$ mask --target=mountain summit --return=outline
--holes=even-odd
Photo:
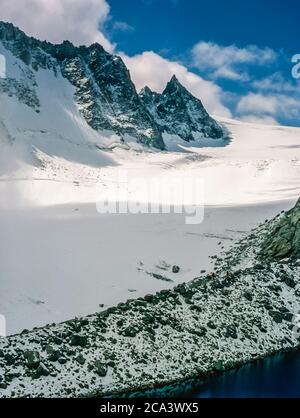
[[[164,145],[160,131],[149,113],[142,104],[126,67],[121,58],[108,53],[98,44],[94,44],[89,47],[75,47],[70,42],[66,41],[59,45],[53,45],[47,42],[42,42],[27,36],[19,29],[8,23],[0,23],[0,38],[8,63],[20,69],[16,74],[9,73],[12,66],[8,65],[8,79],[1,80],[0,93],[6,93],[38,111],[42,111],[42,105],[39,99],[41,89],[48,89],[48,95],[52,96],[60,93],[47,86],[42,85],[44,80],[37,81],[38,75],[42,74],[44,70],[48,70],[48,77],[58,79],[60,75],[73,86],[73,97],[80,114],[94,130],[115,132],[123,141],[132,136],[139,142],[162,149]]]
[[[147,87],[139,96],[131,79],[129,71],[120,57],[108,53],[98,44],[76,47],[68,41],[56,45],[30,37],[12,24],[0,22],[0,53],[6,57],[7,65],[7,79],[0,79],[0,97],[3,108],[11,109],[10,114],[15,113],[15,132],[10,131],[9,124],[4,115],[1,122],[12,139],[22,131],[27,133],[41,130],[49,135],[55,132],[55,136],[77,144],[86,141],[101,142],[99,137],[113,137],[120,142],[137,142],[160,149],[166,149],[163,137],[164,132],[179,135],[182,139],[189,141],[197,137],[214,139],[223,137],[223,129],[207,113],[201,102],[190,94],[179,82],[174,75],[162,94],[153,93]]]
[[[179,81],[174,74],[168,83],[162,94],[154,93],[147,86],[141,91],[140,96],[146,107],[153,117],[156,122],[160,127],[161,131],[173,135],[177,135],[186,141],[192,141],[196,139],[202,139],[206,138],[219,139],[224,137],[224,132],[221,126],[213,119],[209,115],[205,109],[201,101],[192,95]]]

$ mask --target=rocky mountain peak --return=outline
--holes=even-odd
[[[51,71],[56,77],[59,73],[75,87],[74,101],[79,111],[87,123],[95,130],[99,132],[110,132],[116,134],[122,142],[134,140],[143,144],[161,149],[165,148],[160,130],[138,95],[127,68],[121,58],[106,52],[102,46],[97,43],[87,46],[76,47],[69,40],[57,45],[29,37],[19,29],[8,23],[0,23],[0,41],[5,49],[13,54],[19,66],[17,59],[22,60],[22,80],[9,80],[3,81],[0,87],[0,93],[7,94],[11,97],[16,95],[19,100],[26,88],[26,97],[35,97],[35,104],[39,103],[39,85],[31,80],[36,80],[36,73],[41,69]],[[31,106],[32,100],[22,100],[27,106]],[[49,95],[54,95],[55,91],[49,91]],[[37,112],[41,111],[35,106]]]
[[[178,79],[174,73],[169,82],[169,83],[176,84],[177,84],[181,85]]]
[[[0,39],[8,41],[15,40],[24,36],[25,37],[26,36],[23,31],[22,31],[13,25],[12,23],[0,21]]]
[[[152,96],[153,92],[152,91],[148,86],[145,86],[142,90],[141,88],[140,95],[140,96],[144,96],[142,97],[148,96]]]
[[[201,101],[190,93],[179,81],[174,74],[171,79],[167,84],[162,94],[153,92],[148,88],[141,91],[140,96],[146,107],[160,127],[162,133],[165,132],[172,135],[177,135],[186,141],[193,141],[197,139],[218,139],[225,138],[226,135],[222,127],[213,119],[209,116]]]
[[[10,51],[16,59],[15,63],[20,69],[21,79],[11,79],[9,75],[7,80],[1,80],[0,87],[0,94],[6,94],[10,97],[15,97],[24,104],[31,107],[38,113],[42,110],[39,95],[39,87],[36,76],[40,69],[52,72],[57,78],[60,73],[75,88],[74,101],[80,113],[87,123],[95,130],[115,133],[122,142],[135,140],[143,144],[161,149],[165,148],[162,133],[167,133],[179,136],[188,142],[198,138],[220,139],[224,137],[224,132],[221,126],[208,115],[200,100],[195,97],[180,83],[174,74],[162,94],[152,92],[149,87],[145,87],[138,96],[127,67],[120,57],[109,53],[100,45],[96,43],[89,46],[74,46],[69,40],[57,45],[30,37],[10,23],[0,22],[0,42],[6,51]],[[49,95],[56,95],[55,91],[49,91]]]
[[[176,76],[177,75],[173,75],[169,82],[167,84],[162,94],[169,95],[175,94],[179,94],[181,92],[187,91],[186,90],[182,84],[179,81]]]

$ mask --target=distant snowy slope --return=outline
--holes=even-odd
[[[97,142],[101,137],[84,122],[77,109],[73,100],[74,90],[70,84],[59,73],[55,75],[52,71],[41,69],[36,73],[32,72],[26,68],[25,64],[10,53],[5,51],[7,62],[7,70],[8,74],[15,73],[13,78],[1,80],[1,86],[5,93],[5,84],[7,87],[7,94],[0,94],[1,108],[1,118],[2,126],[6,126],[6,134],[11,142],[16,139],[33,140],[33,145],[44,137],[47,143],[47,137],[52,136],[52,140],[62,138],[69,142],[82,145]],[[32,84],[28,83],[28,73],[32,78]],[[35,100],[28,99],[25,93],[26,92]],[[0,45],[0,52],[3,53],[5,49]]]
[[[60,204],[75,202],[96,202],[103,196],[114,198],[118,192],[130,200],[144,198],[143,186],[136,183],[136,179],[148,181],[158,179],[162,182],[188,179],[202,179],[204,186],[204,204],[209,205],[235,205],[254,204],[296,199],[300,194],[300,128],[251,124],[232,120],[221,120],[231,132],[231,140],[225,147],[197,146],[198,141],[188,142],[173,137],[173,146],[176,152],[147,152],[117,147],[108,152],[94,147],[90,143],[83,146],[75,145],[51,134],[43,133],[40,138],[29,132],[27,138],[37,146],[34,157],[25,153],[24,141],[14,142],[12,146],[2,144],[0,158],[0,205],[11,206],[15,204],[15,200],[11,197],[7,197],[3,191],[18,190],[18,202],[37,205]],[[120,169],[127,174],[128,182],[120,181]],[[81,139],[75,135],[71,138]],[[16,163],[15,156],[20,157]],[[23,155],[27,155],[25,163]]]
[[[30,38],[12,25],[0,22],[0,53],[6,57],[7,77],[0,79],[0,129],[1,165],[0,172],[3,182],[9,176],[15,179],[36,179],[59,180],[62,185],[80,181],[81,186],[69,192],[67,201],[82,200],[94,200],[94,185],[101,167],[101,182],[97,189],[102,187],[114,190],[119,187],[116,167],[130,169],[131,175],[173,177],[173,171],[180,175],[196,175],[204,179],[206,190],[206,203],[211,204],[236,204],[295,198],[299,190],[299,161],[300,129],[275,126],[258,125],[222,119],[218,120],[208,115],[201,102],[193,96],[173,77],[161,95],[146,89],[138,95],[126,67],[120,58],[107,53],[100,45],[95,44],[89,47],[74,47],[69,41],[57,46]],[[55,193],[45,193],[48,202],[54,199]],[[44,185],[38,198],[44,201]],[[165,149],[177,152],[161,153],[155,151]],[[230,141],[225,141],[226,132],[230,132]]]

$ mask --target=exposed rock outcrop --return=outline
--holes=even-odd
[[[179,136],[186,141],[192,141],[196,139],[204,139],[208,138],[215,139],[219,139],[225,137],[225,133],[222,127],[212,118],[208,114],[201,101],[192,95],[178,80],[174,74],[162,94],[152,92],[149,87],[145,87],[140,93],[140,97],[158,125],[162,132]]]
[[[177,134],[187,141],[192,140],[196,137],[218,139],[224,136],[223,128],[208,115],[201,102],[190,94],[178,81],[175,76],[171,80],[162,94],[153,93],[147,88],[139,96],[131,79],[130,74],[122,59],[105,51],[101,45],[95,43],[90,46],[75,47],[72,43],[66,41],[59,45],[54,45],[48,42],[38,40],[28,36],[18,28],[9,23],[0,22],[0,47],[6,56],[12,54],[16,61],[10,65],[7,78],[0,80],[0,94],[5,94],[34,109],[37,113],[41,112],[40,91],[41,87],[38,82],[37,71],[44,70],[49,72],[57,78],[61,74],[74,88],[74,102],[81,115],[92,128],[99,132],[110,132],[118,136],[119,141],[123,142],[135,140],[140,143],[160,149],[165,149],[162,133],[165,132]],[[48,90],[49,96],[60,95],[59,91],[52,91],[50,86],[46,85],[42,88]]]
[[[269,257],[280,259],[288,257],[300,258],[300,198],[295,207],[282,216],[274,225],[270,233],[264,242],[262,248],[262,254]]]
[[[36,71],[40,69],[48,70],[56,73],[60,72],[75,88],[75,100],[81,114],[92,128],[99,131],[106,130],[114,132],[124,140],[129,136],[144,144],[153,146],[160,149],[164,149],[164,143],[158,127],[150,114],[142,103],[131,79],[129,72],[121,58],[108,53],[98,44],[94,44],[88,47],[84,46],[76,47],[67,41],[59,45],[53,45],[47,42],[40,41],[28,36],[23,32],[11,24],[0,22],[0,40],[5,48],[22,61],[26,66],[21,78],[19,89],[14,88],[15,80],[10,78],[1,80],[2,92],[6,93],[8,89],[10,94],[24,97],[23,102],[30,106],[38,104],[38,99],[37,95],[38,87],[34,81]],[[9,84],[14,85],[9,89]],[[20,90],[25,93],[21,95]]]

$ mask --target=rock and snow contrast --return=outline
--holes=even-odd
[[[209,116],[200,101],[194,97],[173,77],[162,94],[158,94],[145,87],[139,95],[121,58],[106,53],[101,46],[74,47],[69,41],[57,46],[30,38],[10,24],[0,23],[0,53],[6,57],[7,77],[0,79],[0,258],[1,270],[0,313],[6,317],[8,337],[0,340],[0,396],[89,396],[120,392],[161,384],[228,368],[279,351],[298,347],[298,341],[291,320],[299,309],[299,206],[269,222],[264,221],[292,207],[300,195],[300,128],[252,124]],[[158,179],[162,182],[180,181],[186,177],[203,179],[205,214],[204,221],[198,225],[185,225],[184,214],[98,214],[95,202],[118,192],[126,199],[139,201],[143,196],[143,185],[130,183],[131,179]],[[119,170],[126,172],[129,182],[123,182]]]
[[[94,44],[89,47],[76,47],[67,41],[58,46],[31,38],[11,24],[0,22],[0,53],[6,57],[8,78],[0,80],[0,92],[13,100],[8,100],[8,107],[5,113],[6,119],[10,116],[6,112],[13,112],[16,116],[18,111],[24,113],[19,126],[28,135],[39,136],[43,131],[46,136],[50,135],[75,144],[106,146],[106,144],[136,142],[164,150],[165,146],[162,135],[165,131],[175,133],[179,125],[186,123],[182,132],[182,139],[191,140],[193,134],[199,138],[224,139],[226,135],[221,126],[208,116],[200,101],[193,97],[174,79],[169,83],[162,97],[164,102],[158,108],[163,108],[160,113],[159,120],[150,112],[137,92],[124,63],[120,57],[108,53],[98,44]],[[168,118],[164,127],[161,123],[162,112],[172,112],[172,118]],[[11,139],[15,139],[18,134],[7,127]],[[13,108],[16,101],[18,105],[18,109]],[[187,136],[188,129],[194,131]],[[186,125],[192,122],[190,129]],[[174,94],[178,97],[174,102]],[[176,93],[180,89],[180,96]]]
[[[129,300],[105,311],[69,321],[59,325],[52,325],[1,340],[0,344],[1,384],[1,396],[32,397],[78,397],[103,396],[152,387],[231,368],[276,352],[294,349],[299,346],[299,333],[294,330],[293,317],[300,307],[300,264],[294,254],[279,261],[272,255],[262,255],[263,243],[271,236],[280,241],[282,224],[293,218],[291,244],[299,255],[299,241],[294,242],[292,235],[299,235],[299,203],[292,211],[263,224],[221,256],[215,259],[215,273],[208,275],[204,274],[185,284],[134,300]]]
[[[186,141],[193,141],[196,139],[204,139],[208,138],[219,139],[224,139],[225,132],[217,122],[209,116],[200,100],[191,95],[180,83],[174,75],[168,84],[162,94],[153,92],[146,86],[140,93],[140,97],[154,119],[160,127],[162,132],[172,135],[177,135],[182,139]]]
[[[270,234],[270,235],[266,240],[263,247],[263,254],[270,256],[274,258],[281,259],[286,257],[290,257],[299,258],[300,256],[300,199],[294,208],[290,211],[287,214],[280,222],[276,223],[274,230]]]

